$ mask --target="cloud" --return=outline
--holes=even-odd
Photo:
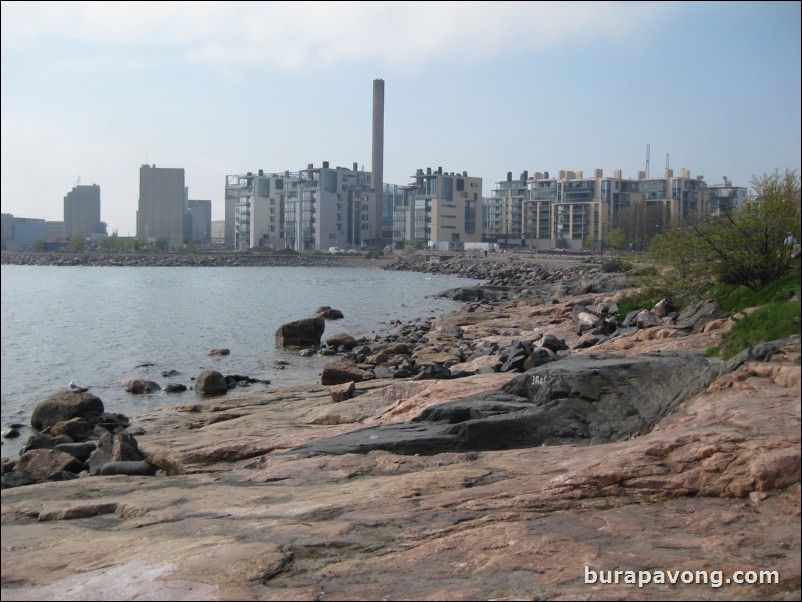
[[[233,73],[254,68],[289,71],[311,67],[373,62],[405,69],[419,69],[446,64],[468,64],[523,52],[582,44],[602,38],[625,40],[679,8],[683,3],[634,2],[192,2],[45,2],[2,4],[2,33],[4,49],[29,44],[50,44],[62,41],[90,47],[104,56],[113,56],[124,50],[142,52],[153,60],[167,52],[175,60]],[[77,61],[81,68],[87,67],[80,59],[67,56],[64,62]]]

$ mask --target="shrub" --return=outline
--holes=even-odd
[[[620,258],[615,258],[604,261],[601,265],[601,270],[604,272],[617,273],[621,273],[626,272],[632,269],[632,265]]]

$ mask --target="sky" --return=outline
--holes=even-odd
[[[225,176],[263,169],[267,172],[299,171],[310,163],[370,169],[373,79],[385,81],[384,182],[406,186],[417,169],[430,167],[482,177],[484,197],[509,173],[581,170],[587,178],[597,168],[632,179],[649,164],[649,175],[661,177],[667,165],[718,185],[726,175],[735,186],[749,187],[754,176],[800,169],[800,47],[800,2],[10,2],[2,1],[2,111],[2,212],[24,217],[63,221],[63,198],[77,183],[100,185],[102,220],[121,236],[135,235],[141,164],[184,169],[190,199],[211,199],[213,220],[223,220]]]

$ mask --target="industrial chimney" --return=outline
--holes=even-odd
[[[379,241],[382,239],[383,193],[383,156],[384,134],[384,81],[376,78],[373,82],[373,111],[372,134],[372,183],[374,188],[376,201],[376,228],[374,238]]]

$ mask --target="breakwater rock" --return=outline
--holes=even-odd
[[[597,265],[581,263],[574,259],[561,259],[508,255],[479,258],[460,256],[436,256],[427,260],[425,255],[397,257],[381,267],[387,270],[412,271],[435,274],[453,275],[485,281],[475,287],[464,287],[441,293],[442,296],[458,300],[505,299],[522,297],[544,299],[556,294],[562,296],[626,289],[625,275],[605,273]]]

